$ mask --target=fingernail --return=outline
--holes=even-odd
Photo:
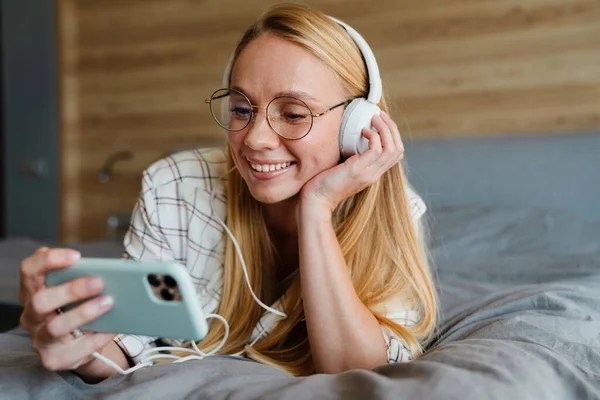
[[[68,251],[64,256],[66,261],[75,262],[79,261],[79,260],[81,256],[79,252],[77,251]]]
[[[113,304],[113,298],[110,296],[104,296],[100,297],[97,303],[98,307],[103,310],[108,308],[112,306]]]
[[[92,291],[97,290],[101,288],[103,283],[101,279],[97,278],[90,278],[86,283],[86,287],[87,291]]]

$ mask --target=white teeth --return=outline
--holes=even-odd
[[[291,162],[282,163],[274,164],[257,164],[249,161],[250,164],[253,169],[260,172],[267,172],[279,170],[284,169],[290,166]]]

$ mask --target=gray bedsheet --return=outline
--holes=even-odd
[[[411,363],[386,365],[371,371],[356,370],[336,375],[317,375],[306,378],[294,378],[272,368],[249,361],[218,357],[181,364],[167,364],[141,370],[129,377],[116,376],[98,385],[87,385],[70,373],[51,373],[42,369],[26,338],[17,333],[0,335],[0,398],[74,398],[144,399],[213,398],[246,399],[259,398],[282,399],[337,398],[352,399],[390,398],[397,399],[600,399],[600,224],[575,220],[569,216],[532,210],[491,209],[474,206],[434,209],[432,253],[436,261],[442,308],[442,320],[437,337],[423,357]]]

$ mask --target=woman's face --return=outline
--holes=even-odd
[[[339,107],[313,120],[309,134],[300,140],[286,140],[277,135],[266,121],[264,108],[258,110],[258,114],[243,131],[229,132],[229,142],[235,164],[253,196],[258,201],[265,204],[274,204],[297,195],[305,183],[321,172],[338,164],[340,157],[338,136],[343,107]],[[320,113],[337,104],[346,100],[343,87],[336,74],[308,51],[298,45],[270,34],[265,34],[249,43],[239,56],[232,71],[231,87],[242,91],[254,105],[265,107],[273,98],[284,95],[301,99],[310,107],[313,113]],[[276,170],[270,172],[272,164]]]

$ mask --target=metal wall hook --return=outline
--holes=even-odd
[[[103,166],[100,170],[98,174],[98,181],[101,183],[107,183],[111,179],[113,172],[114,165],[119,162],[123,161],[127,161],[133,158],[133,152],[126,150],[113,153],[108,157]]]

